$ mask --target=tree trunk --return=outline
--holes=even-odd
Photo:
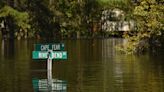
[[[16,26],[14,23],[14,21],[12,17],[11,16],[7,16],[9,17],[6,17],[6,22],[8,23],[6,23],[8,27],[9,31],[9,39],[14,39],[15,26]]]

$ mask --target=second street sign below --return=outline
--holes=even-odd
[[[52,59],[60,60],[64,60],[67,59],[67,52],[65,51],[53,51],[50,56]],[[32,54],[32,58],[35,59],[48,59],[48,52],[44,51],[33,51]]]
[[[35,51],[46,51],[51,50],[55,51],[64,50],[64,44],[62,43],[57,43],[55,44],[35,44]]]

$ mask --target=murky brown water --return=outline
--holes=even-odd
[[[53,61],[53,78],[67,81],[67,90],[63,92],[164,92],[164,55],[160,54],[155,56],[146,54],[147,55],[138,56],[130,55],[126,55],[119,53],[114,49],[117,44],[125,42],[123,39],[96,39],[92,40],[64,40],[65,46],[65,50],[68,51],[68,60],[60,61]],[[46,74],[46,61],[44,60],[40,61],[32,60],[32,53],[35,43],[39,43],[37,41],[27,40],[22,41],[16,41],[12,43],[8,41],[0,41],[0,92],[34,92],[32,81],[33,78],[46,79],[47,75]]]

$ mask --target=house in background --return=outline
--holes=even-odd
[[[122,10],[116,9],[112,9],[114,10],[105,10],[102,12],[101,23],[101,28],[103,32],[118,31],[129,31],[134,30],[135,26],[135,22],[132,20],[128,21],[124,20],[125,18],[125,14]]]

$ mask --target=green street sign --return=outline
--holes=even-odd
[[[46,51],[51,50],[55,51],[64,50],[64,43],[58,43],[54,44],[35,44],[35,51]]]
[[[67,52],[65,51],[52,51],[51,56],[50,54],[50,58],[59,60],[63,60],[67,59]],[[33,51],[32,54],[32,58],[35,59],[48,59],[48,51]]]

